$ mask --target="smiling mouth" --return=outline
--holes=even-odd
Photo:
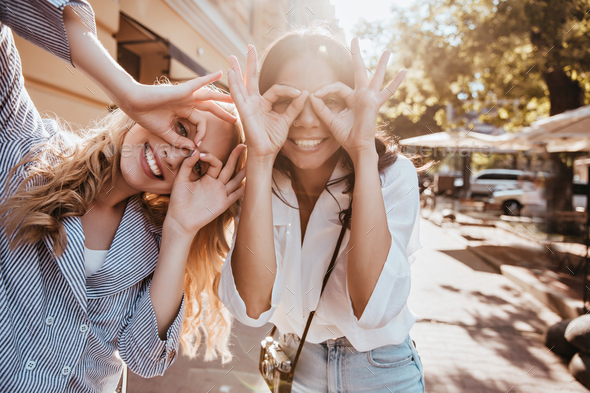
[[[303,148],[313,148],[317,146],[327,139],[329,138],[317,139],[294,139],[290,138],[292,142],[296,144],[298,147]]]
[[[163,181],[163,177],[162,173],[158,167],[155,159],[154,154],[148,142],[145,143],[144,154],[146,160],[151,171],[154,175],[155,176]]]

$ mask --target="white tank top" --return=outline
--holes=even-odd
[[[98,271],[102,267],[107,256],[109,250],[93,250],[89,249],[84,245],[85,251],[85,276],[88,277],[92,275]]]

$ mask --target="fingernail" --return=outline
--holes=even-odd
[[[203,140],[199,141],[196,145],[198,147],[201,145],[202,141]]]
[[[190,156],[190,157],[194,156],[197,152],[199,150],[196,149],[194,150],[193,151]]]
[[[206,156],[206,154],[204,153],[200,153],[200,157],[202,158]]]

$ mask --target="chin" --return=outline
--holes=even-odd
[[[326,162],[330,157],[319,157],[315,158],[309,157],[299,157],[287,156],[294,166],[300,169],[308,170],[312,170],[321,168]]]

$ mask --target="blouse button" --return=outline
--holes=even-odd
[[[53,325],[54,321],[54,318],[52,316],[48,316],[45,320],[46,325],[49,326]]]
[[[88,326],[86,324],[82,324],[79,329],[80,332],[83,333],[87,332],[88,330]]]
[[[34,369],[36,365],[36,362],[32,360],[29,360],[26,364],[25,369],[30,371]]]
[[[71,370],[72,369],[68,366],[64,366],[62,369],[61,374],[65,376],[70,374]]]

